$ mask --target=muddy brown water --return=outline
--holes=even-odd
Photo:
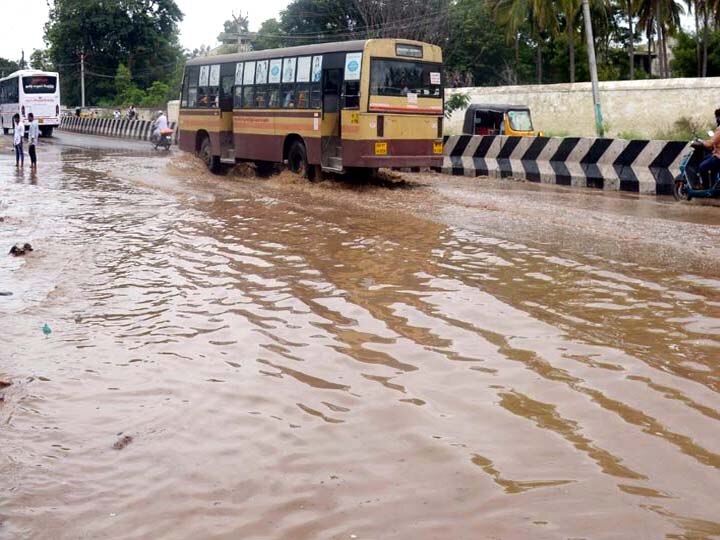
[[[191,157],[175,152],[170,159],[146,152],[144,145],[88,148],[90,138],[63,135],[42,148],[39,173],[14,170],[6,136],[0,140],[0,247],[30,240],[36,250],[25,258],[0,257],[0,304],[0,378],[11,381],[0,404],[0,538],[15,539],[486,539],[603,539],[636,538],[711,539],[720,537],[720,208],[704,205],[674,205],[667,199],[574,192],[527,185],[406,174],[366,185],[338,182],[307,183],[285,174],[269,179],[208,176]]]

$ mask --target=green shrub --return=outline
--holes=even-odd
[[[686,141],[698,137],[705,138],[707,126],[699,121],[686,117],[682,117],[675,121],[672,127],[663,129],[657,131],[654,138],[658,140],[667,140]]]

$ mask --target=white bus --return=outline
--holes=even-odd
[[[58,73],[34,70],[19,70],[0,80],[0,125],[6,135],[13,127],[12,118],[16,113],[20,114],[22,122],[27,126],[29,124],[27,116],[31,112],[39,124],[42,135],[48,137],[52,135],[53,129],[60,124],[60,93]]]

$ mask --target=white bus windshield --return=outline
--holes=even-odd
[[[28,76],[22,77],[23,89],[25,94],[51,94],[55,93],[57,81],[55,76],[39,75],[34,76]]]

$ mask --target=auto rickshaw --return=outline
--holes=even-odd
[[[542,136],[542,132],[534,132],[529,106],[520,105],[470,104],[465,114],[463,134],[478,135],[532,136]]]

